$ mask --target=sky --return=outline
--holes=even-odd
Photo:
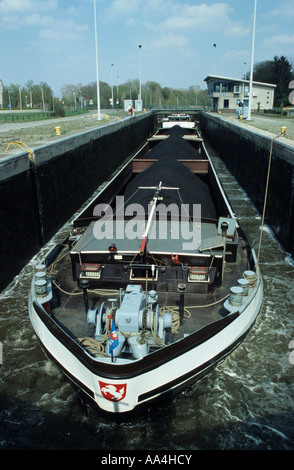
[[[97,39],[99,80],[115,85],[141,77],[141,82],[155,81],[163,87],[184,88],[197,85],[202,89],[206,89],[205,77],[210,73],[239,79],[250,69],[251,61],[253,22],[255,0],[199,0],[96,0]],[[61,88],[68,84],[88,84],[96,81],[96,66],[94,0],[0,0],[0,78],[5,85],[16,84],[23,86],[31,79],[35,84],[47,82],[57,97],[61,95]],[[294,0],[257,0],[255,47],[254,63],[272,59],[276,55],[294,59]]]

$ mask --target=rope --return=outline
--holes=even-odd
[[[104,332],[102,341],[97,341],[90,337],[81,338],[77,338],[78,341],[81,345],[83,347],[91,354],[95,356],[104,357],[108,357],[108,355],[106,354],[104,345],[107,340],[110,336],[110,323],[108,320],[108,315],[112,315],[113,313],[116,309],[115,307],[111,308],[107,308],[106,313],[105,332]]]
[[[213,306],[218,304],[219,303],[220,303],[227,299],[230,295],[231,294],[227,294],[226,296],[221,299],[217,301],[206,305],[202,305],[192,306],[187,307],[187,310],[197,308],[205,308]]]
[[[88,337],[84,337],[86,338],[77,338],[78,341],[81,345],[83,347],[90,353],[95,356],[106,357],[107,357],[107,354],[105,353],[104,342],[98,342],[92,338]]]
[[[89,288],[88,292],[98,294],[96,295],[103,296],[112,296],[119,295],[119,290],[111,289],[98,289],[90,290]]]
[[[172,324],[171,333],[176,334],[180,326],[180,317],[179,308],[176,306],[164,306],[166,307],[161,307],[160,312],[160,316],[162,316],[164,312],[172,315]],[[191,313],[189,312],[187,308],[184,308],[184,318],[188,318],[191,317]]]
[[[8,143],[6,148],[5,152],[7,152],[11,144],[12,145],[16,145],[20,147],[23,151],[27,150],[30,155],[33,155],[33,152],[27,145],[20,141],[16,141]],[[25,148],[21,147],[24,146]]]
[[[51,280],[54,285],[62,292],[67,295],[72,296],[78,295],[82,295],[83,294],[82,290],[81,292],[68,292],[61,288],[61,287],[51,276]]]
[[[59,272],[56,268],[57,264],[66,256],[70,253],[67,251],[56,260],[48,267],[47,272],[51,279],[51,280],[56,287],[62,292],[67,295],[73,296],[76,295],[82,295],[84,291],[78,292],[68,292],[61,288],[61,286],[57,283],[55,279],[51,277],[53,274],[57,274]],[[89,288],[88,292],[104,297],[105,296],[114,296],[119,295],[119,290],[115,289],[98,289],[90,290]]]
[[[259,265],[259,261],[261,249],[262,242],[263,230],[265,218],[266,208],[267,204],[268,192],[269,183],[271,168],[272,159],[273,147],[274,140],[280,136],[275,136],[271,141],[270,153],[269,160],[267,177],[265,193],[264,203],[262,219],[259,244],[258,250],[257,261],[255,267]]]
[[[105,297],[119,295],[119,291],[114,289],[98,289],[90,290],[89,288],[88,292],[93,293],[102,297]],[[83,291],[81,289],[81,292],[68,292],[61,288],[61,287],[56,281],[56,280],[51,277],[51,280],[54,285],[62,292],[67,295],[72,296],[79,295],[83,295]]]
[[[164,311],[173,315],[173,318],[172,333],[176,333],[180,325],[180,319],[179,308],[176,306],[165,306],[160,309],[160,315]],[[228,298],[230,294],[227,294],[226,296],[219,300],[215,302],[209,304],[203,305],[195,305],[184,307],[184,318],[188,318],[192,316],[191,315],[190,309],[205,308],[210,307],[222,302]]]

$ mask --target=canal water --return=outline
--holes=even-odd
[[[266,225],[263,230],[263,243],[260,262],[264,283],[264,302],[255,326],[242,344],[213,372],[172,400],[152,410],[121,423],[92,411],[82,406],[76,393],[57,368],[46,358],[39,345],[30,323],[27,308],[27,298],[35,261],[54,243],[54,239],[28,264],[0,296],[0,337],[3,353],[3,362],[0,366],[0,450],[95,450],[106,451],[165,450],[176,451],[209,450],[285,450],[294,448],[294,363],[290,356],[290,342],[294,340],[294,267],[290,257],[282,250]],[[248,198],[216,155],[212,157],[233,206],[253,246],[258,248],[261,219]],[[61,230],[67,232],[67,226]]]

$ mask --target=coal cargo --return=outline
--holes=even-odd
[[[201,158],[197,150],[193,148],[191,144],[183,139],[182,136],[187,134],[187,130],[182,129],[179,125],[174,127],[164,132],[170,136],[157,144],[155,148],[148,153],[148,159],[152,159],[157,160],[147,169],[143,172],[138,174],[127,186],[124,195],[127,204],[138,203],[142,205],[146,212],[154,194],[154,189],[137,189],[141,186],[153,188],[155,184],[162,182],[162,186],[171,187],[178,187],[180,190],[162,190],[161,195],[163,198],[162,202],[167,206],[172,203],[177,205],[188,204],[190,216],[193,212],[193,204],[201,204],[201,213],[203,218],[216,218],[216,211],[212,196],[211,197],[209,186],[200,176],[194,174],[182,163],[177,160],[196,158]]]

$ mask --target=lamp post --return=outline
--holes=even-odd
[[[244,73],[244,69],[242,72],[242,79],[246,79],[246,69]],[[245,63],[244,61],[245,70],[247,66],[247,65],[246,61]]]
[[[139,85],[140,83],[139,94],[138,99],[141,100],[141,51],[142,45],[139,45]]]
[[[256,20],[257,1],[258,0],[255,0],[254,13],[253,31],[252,46],[251,64],[250,79],[249,99],[249,104],[248,115],[247,120],[251,120],[251,109],[252,105],[253,85],[253,75],[254,61],[255,41]]]
[[[119,107],[119,88],[118,84],[119,76],[117,76],[117,101],[116,99],[117,103],[117,107]]]
[[[43,110],[45,113],[45,106],[44,93],[42,85],[41,87],[42,100],[43,106]]]
[[[96,60],[96,71],[97,91],[97,120],[101,120],[100,105],[100,96],[99,81],[99,77],[98,58],[98,53],[97,34],[97,30],[96,11],[96,0],[94,0],[94,13],[95,33],[95,40]]]
[[[20,109],[22,112],[22,101],[21,90],[19,87],[19,93],[20,105]]]
[[[112,108],[114,107],[113,98],[113,68],[114,64],[111,64],[111,84],[112,96],[112,100],[111,104]]]
[[[11,103],[11,92],[12,91],[8,90],[9,98],[9,104],[10,112],[12,108]]]

